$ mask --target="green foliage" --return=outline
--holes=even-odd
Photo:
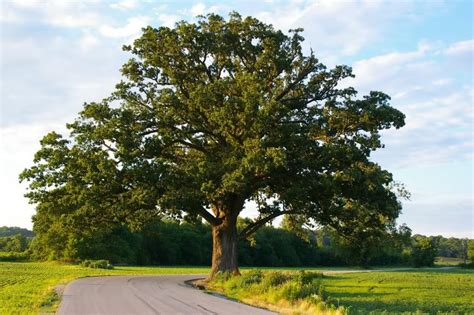
[[[248,272],[239,277],[233,277],[234,281],[231,282],[230,288],[247,288],[254,284],[259,283],[261,282],[262,278],[263,275],[261,271],[257,270],[252,270]]]
[[[139,231],[132,231],[127,227],[119,225],[109,230],[98,230],[93,233],[75,235],[73,231],[65,231],[62,235],[64,242],[52,243],[52,238],[58,236],[50,230],[35,237],[27,253],[20,255],[3,255],[5,260],[27,259],[29,254],[35,259],[46,260],[79,261],[87,259],[105,259],[114,264],[165,265],[208,265],[211,260],[211,226],[207,224],[178,222],[169,220],[155,220],[146,225]],[[239,252],[239,263],[243,266],[275,267],[280,266],[317,266],[392,265],[409,266],[413,265],[415,254],[419,255],[422,251],[416,246],[417,240],[425,238],[419,235],[412,237],[410,229],[403,225],[398,228],[382,235],[372,243],[368,243],[364,240],[359,240],[356,247],[351,242],[337,234],[334,230],[324,229],[314,230],[304,229],[304,239],[300,238],[301,233],[268,226],[259,229],[251,240],[240,240],[238,244]],[[254,222],[250,219],[239,219],[246,224]],[[361,263],[360,255],[365,255],[365,263]],[[426,238],[434,241],[439,238]]]
[[[468,257],[473,260],[474,260],[474,239],[469,239],[468,241],[468,245],[467,249]]]
[[[25,252],[0,252],[0,261],[6,261],[10,262],[19,261],[26,261],[30,259],[30,257],[29,253]]]
[[[27,229],[18,227],[14,227],[2,226],[0,228],[0,238],[8,236],[14,236],[18,234],[20,234],[25,237],[30,238],[34,236],[34,233],[31,231]]]
[[[381,92],[373,92],[359,98],[354,88],[337,86],[342,80],[353,76],[351,67],[341,65],[329,70],[311,53],[303,54],[301,29],[292,30],[288,35],[252,17],[244,18],[234,11],[227,20],[212,13],[194,23],[178,22],[175,27],[145,28],[141,37],[123,48],[134,56],[122,67],[123,78],[111,96],[101,101],[86,104],[75,121],[67,126],[71,134],[66,137],[54,132],[48,134],[40,141],[41,147],[34,157],[34,165],[21,173],[20,178],[30,182],[27,196],[36,207],[33,230],[40,236],[36,247],[46,249],[41,255],[53,259],[61,258],[65,251],[72,259],[81,255],[75,244],[99,233],[107,233],[120,223],[136,228],[161,214],[194,221],[199,215],[214,226],[228,226],[226,222],[233,222],[229,229],[235,228],[235,220],[247,201],[256,201],[261,217],[242,231],[244,238],[273,218],[285,214],[299,215],[299,219],[333,227],[345,235],[357,231],[359,237],[367,237],[393,223],[399,214],[401,206],[394,191],[392,175],[370,160],[370,153],[382,147],[379,131],[404,126],[404,115],[389,105],[390,97]],[[285,257],[293,255],[290,244],[285,244]],[[272,260],[285,259],[269,251]],[[53,244],[64,237],[69,244]]]
[[[23,252],[27,249],[29,245],[30,239],[21,234],[15,234],[17,235],[10,236],[0,237],[0,252],[17,252],[15,253]]]
[[[427,238],[420,238],[416,241],[416,245],[413,248],[412,258],[414,266],[417,267],[429,266],[433,266],[437,253],[437,246],[434,241]]]
[[[466,256],[466,252],[467,248],[465,244],[466,240],[452,237],[448,238],[445,238],[441,236],[435,236],[438,244],[438,256],[447,257],[459,258],[463,258]]]
[[[271,287],[275,287],[280,286],[291,279],[291,277],[286,273],[284,273],[276,271],[277,272],[267,272],[264,277],[262,281],[262,285],[265,290],[267,290],[271,288]]]
[[[110,264],[111,263],[107,260],[85,260],[81,262],[81,266],[86,267],[100,269],[114,269],[114,266]]]

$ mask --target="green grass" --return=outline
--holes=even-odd
[[[346,310],[342,307],[336,307],[327,296],[322,282],[324,277],[321,272],[285,271],[273,271],[247,270],[240,276],[230,276],[230,274],[218,274],[209,282],[200,282],[206,286],[208,290],[220,292],[229,297],[249,304],[267,308],[281,314],[344,314]]]
[[[345,268],[314,268],[313,270],[322,270],[329,273],[320,280],[331,303],[349,308],[349,314],[412,313],[419,311],[425,313],[435,313],[440,312],[458,314],[474,314],[474,271],[463,269],[424,269],[397,271],[387,271],[364,273],[337,273]],[[86,268],[76,265],[70,265],[55,263],[0,262],[0,314],[36,314],[54,311],[59,301],[58,297],[54,292],[54,287],[80,277],[107,275],[183,274],[206,274],[211,270],[207,267],[132,267],[128,266],[116,267],[112,270]],[[265,273],[277,270],[297,273],[298,268],[265,268]],[[253,268],[242,268],[244,274]],[[239,299],[239,295],[234,293],[233,297]],[[278,296],[273,289],[273,298]],[[288,310],[292,305],[286,305]],[[280,307],[285,307],[284,302]],[[307,309],[311,308],[306,304]]]
[[[266,288],[264,283],[268,278],[273,277],[275,272],[265,271],[261,281],[252,283],[254,276],[246,277],[247,273],[251,275],[253,271],[244,271],[243,279],[233,278],[226,280],[218,279],[210,284],[209,289],[218,291],[235,299],[251,304],[266,307],[284,314],[340,313],[353,314],[474,314],[474,271],[463,269],[434,269],[415,269],[399,271],[385,271],[342,273],[327,271],[314,289],[301,287],[299,289],[310,293],[306,296],[301,294],[299,300],[294,298],[286,292],[288,286],[298,287],[293,278],[277,286]],[[324,292],[324,301],[323,305],[314,300],[312,291],[319,292]],[[285,272],[297,277],[298,272],[294,271]],[[339,309],[327,307],[331,304]]]
[[[327,293],[335,301],[351,309],[350,314],[379,314],[383,312],[391,313],[413,313],[418,311],[431,314],[435,313],[474,314],[474,272],[470,270],[459,269],[441,270],[427,269],[423,270],[364,273],[334,274],[326,276],[323,282]]]
[[[66,283],[74,279],[82,277],[106,275],[111,275],[182,274],[204,274],[208,273],[210,269],[205,267],[117,267],[111,270],[86,268],[76,265],[70,265],[55,263],[44,263],[0,262],[0,314],[38,314],[38,312],[54,312],[59,300],[54,291],[55,286]]]

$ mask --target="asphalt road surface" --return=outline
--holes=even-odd
[[[183,283],[188,280],[205,277],[196,275],[176,276],[168,276],[118,276],[82,278],[72,282],[66,286],[59,309],[57,314],[141,314],[228,314],[264,315],[276,313],[243,304],[205,293]]]

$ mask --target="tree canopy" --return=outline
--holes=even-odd
[[[246,238],[257,229],[278,216],[288,214],[335,228],[343,234],[369,234],[375,230],[385,229],[399,214],[401,207],[396,195],[391,189],[392,175],[370,160],[370,152],[382,147],[379,130],[404,126],[404,115],[389,105],[390,97],[381,92],[372,92],[360,98],[352,87],[342,88],[338,84],[344,79],[353,76],[351,68],[343,65],[328,70],[312,53],[303,53],[301,29],[292,30],[286,34],[254,18],[232,13],[228,19],[212,14],[200,18],[197,23],[180,22],[174,27],[144,28],[142,36],[123,49],[134,56],[121,68],[123,78],[112,95],[99,102],[86,103],[75,121],[67,126],[71,132],[67,138],[52,131],[41,140],[41,148],[34,157],[34,165],[21,174],[21,179],[31,181],[27,197],[38,206],[34,221],[37,234],[66,225],[73,229],[105,229],[113,223],[122,222],[133,226],[164,213],[172,217],[203,218],[213,227],[213,273],[220,271],[238,272],[236,248],[238,215],[248,201],[256,201],[260,217],[242,230],[240,237]]]

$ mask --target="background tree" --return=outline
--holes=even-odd
[[[283,214],[297,215],[335,228],[343,234],[351,233],[356,226],[363,226],[367,234],[384,228],[397,217],[401,207],[395,194],[390,190],[391,174],[369,159],[371,152],[381,147],[379,130],[404,125],[404,115],[389,105],[389,96],[377,91],[358,99],[353,88],[338,88],[340,81],[353,75],[350,67],[340,65],[329,71],[312,53],[303,54],[301,28],[287,35],[251,17],[244,18],[233,12],[228,20],[212,13],[195,23],[179,22],[176,27],[144,28],[142,36],[125,49],[134,55],[122,68],[124,79],[110,97],[98,103],[87,103],[74,123],[67,125],[71,132],[69,139],[52,132],[41,141],[42,147],[35,156],[35,165],[22,173],[21,178],[31,181],[28,197],[38,207],[34,218],[35,232],[41,234],[60,224],[81,233],[86,230],[108,229],[113,223],[124,222],[134,227],[162,213],[178,218],[184,215],[190,220],[202,217],[212,226],[213,247],[211,276],[220,270],[238,273],[237,254],[237,238],[244,239],[271,220]],[[256,202],[260,216],[237,233],[237,217],[249,200]]]
[[[429,266],[428,267],[435,265],[434,264],[438,249],[438,240],[432,237],[427,237],[420,235],[414,235],[414,241],[415,243],[413,247],[412,257],[413,261],[413,266],[417,267]]]
[[[469,239],[467,242],[467,256],[470,260],[471,265],[474,265],[474,239]]]

